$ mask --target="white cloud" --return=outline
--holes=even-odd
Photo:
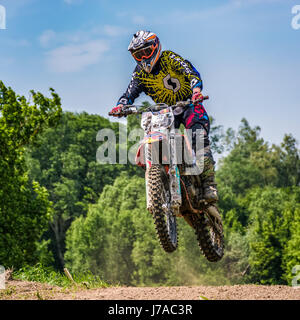
[[[55,72],[75,72],[80,71],[87,67],[91,65],[96,64],[101,60],[102,54],[108,50],[109,48],[107,44],[104,40],[99,39],[79,44],[72,44],[59,47],[47,53],[46,63],[50,71]]]
[[[88,30],[77,30],[70,32],[56,32],[50,29],[44,31],[38,38],[40,45],[44,48],[64,45],[67,43],[79,43],[88,42],[98,37],[116,37],[121,35],[125,35],[129,33],[129,29],[120,26],[114,25],[103,25],[101,26],[96,26]]]
[[[45,30],[39,38],[39,41],[42,47],[48,47],[52,40],[54,40],[56,37],[56,33],[52,30],[46,30],[46,32]]]
[[[110,25],[105,25],[102,30],[102,32],[106,35],[114,37],[116,36],[123,35],[128,33],[128,30],[125,28],[120,26]]]
[[[109,43],[112,41],[111,38],[129,33],[128,29],[115,25],[108,25],[96,26],[87,30],[77,30],[70,32],[56,32],[50,29],[45,31],[39,36],[38,40],[42,48],[47,49],[46,56],[46,62],[47,68],[53,72],[75,72],[80,71],[89,66],[100,62],[103,53],[109,49]]]

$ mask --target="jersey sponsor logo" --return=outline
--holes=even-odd
[[[188,64],[183,61],[180,57],[176,57],[176,55],[175,54],[171,54],[170,57],[172,59],[175,61],[177,61],[184,69],[187,74],[190,74],[191,73],[191,69],[189,68]]]
[[[171,90],[175,93],[181,88],[180,81],[176,78],[171,78],[170,74],[168,74],[163,80],[163,81],[165,88]]]

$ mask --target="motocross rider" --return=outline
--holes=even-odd
[[[120,98],[117,103],[117,106],[113,108],[111,112],[117,114],[121,112],[124,105],[133,104],[134,100],[143,92],[152,98],[154,102],[172,105],[179,101],[184,101],[191,98],[193,102],[198,101],[195,105],[191,104],[182,114],[175,116],[175,126],[177,129],[182,122],[186,129],[191,129],[193,133],[193,149],[195,146],[195,138],[196,130],[204,128],[204,169],[200,176],[202,182],[205,200],[211,202],[217,201],[218,197],[214,174],[214,160],[210,148],[209,136],[210,122],[207,113],[202,104],[203,99],[202,90],[203,86],[200,74],[188,60],[184,60],[182,57],[170,50],[162,51],[159,39],[155,33],[141,30],[135,33],[129,45],[128,49],[137,63],[127,90]]]

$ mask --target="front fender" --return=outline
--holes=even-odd
[[[164,134],[160,132],[151,132],[145,136],[141,142],[136,154],[135,161],[136,165],[143,167],[146,165],[145,152],[145,146],[148,145],[153,145],[160,142],[167,141],[167,136]],[[148,164],[151,168],[151,158],[150,161],[148,160]],[[167,157],[165,157],[164,161],[167,161]]]

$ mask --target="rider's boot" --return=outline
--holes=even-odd
[[[200,175],[203,188],[203,198],[208,202],[217,202],[218,198],[217,185],[215,181],[215,173],[213,160],[209,157],[204,157],[204,166],[202,174]]]

